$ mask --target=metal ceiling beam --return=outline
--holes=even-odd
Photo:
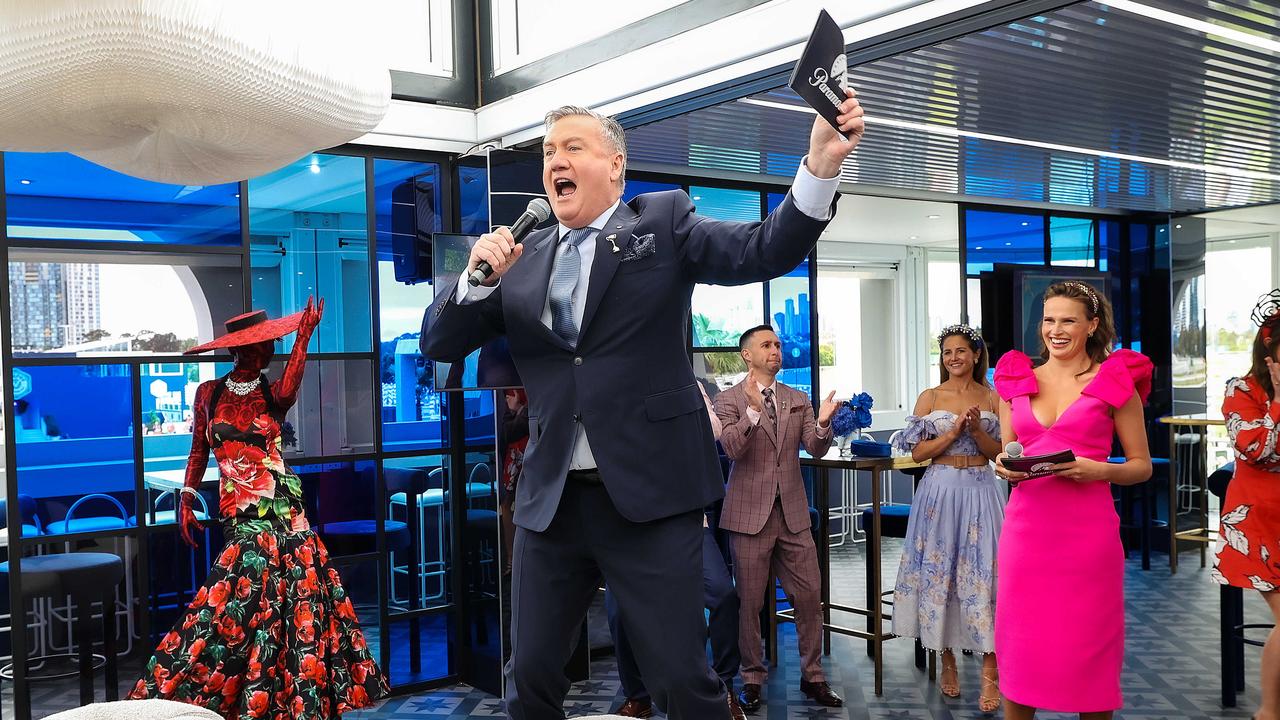
[[[849,68],[927,47],[1023,19],[1040,15],[1080,3],[1058,0],[993,0],[982,4],[848,45],[846,50]],[[658,106],[621,113],[617,118],[624,128],[632,128],[784,86],[792,73],[792,65],[784,65],[748,75],[730,82],[694,91],[671,99]]]

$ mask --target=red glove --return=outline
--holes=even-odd
[[[189,547],[198,548],[198,543],[195,538],[197,534],[202,533],[206,527],[197,519],[194,507],[196,502],[194,493],[185,488],[179,495],[179,519],[180,533],[183,540]]]

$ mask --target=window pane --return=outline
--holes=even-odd
[[[967,274],[972,275],[991,269],[995,263],[1044,264],[1044,221],[1043,216],[973,210],[965,210],[965,221]]]
[[[450,563],[452,540],[451,505],[453,494],[447,491],[450,486],[448,458],[442,454],[416,457],[386,459],[383,465],[383,481],[386,485],[387,517],[394,521],[417,524],[418,535],[402,539],[398,547],[391,547],[392,577],[388,603],[393,613],[416,609],[441,606],[450,602]],[[407,511],[410,492],[417,492],[417,513],[411,516]],[[410,556],[417,558],[417,567],[411,565]],[[416,586],[416,602],[412,590]]]
[[[967,288],[968,322],[971,326],[978,327],[982,326],[982,311],[981,282],[979,278],[966,278]]]
[[[809,284],[809,261],[805,260],[787,275],[770,281],[769,287],[771,323],[777,332],[782,343],[782,370],[777,379],[809,395],[812,395],[812,369],[810,348],[811,326]]]
[[[431,391],[433,374],[417,349],[423,314],[432,297],[432,287],[428,279],[413,285],[397,281],[395,267],[406,263],[405,254],[430,245],[431,234],[442,230],[439,166],[433,163],[374,160],[375,205],[377,209],[379,294],[380,417],[384,450],[426,449],[442,447],[446,424],[441,413],[441,398]],[[430,278],[430,257],[421,257],[418,269],[424,278]]]
[[[927,308],[929,319],[925,344],[928,349],[929,368],[936,367],[941,355],[936,339],[942,328],[961,322],[960,289],[960,271],[957,252],[951,251],[927,250]],[[971,317],[971,322],[978,324],[981,317]],[[930,369],[929,376],[934,376]]]
[[[35,153],[5,152],[4,157],[7,223],[9,238],[18,239],[237,246],[241,244],[238,185],[187,186],[158,183],[124,175],[66,153]]]
[[[448,412],[457,412],[460,404],[465,424],[465,443],[467,447],[478,446],[493,446],[496,441],[495,432],[495,392],[490,390],[450,393]]]
[[[457,167],[459,194],[458,200],[459,204],[460,233],[478,235],[488,232],[490,228],[488,186],[488,172],[486,166],[471,166],[463,164]],[[485,163],[484,157],[474,157],[461,159],[460,163],[477,162]]]
[[[1094,267],[1095,234],[1095,222],[1090,218],[1050,217],[1051,264],[1058,266],[1071,266]]]
[[[640,180],[627,179],[622,197],[623,203],[628,202],[636,196],[641,194],[664,191],[681,189],[681,185]]]
[[[692,296],[693,342],[694,347],[731,347],[736,349],[739,336],[748,329],[764,322],[763,283],[739,286],[696,285]],[[761,220],[759,192],[705,187],[691,187],[689,193],[697,208],[698,214],[720,220],[755,222]]]
[[[712,401],[719,392],[729,389],[743,380],[746,376],[747,368],[735,346],[734,351],[712,352],[695,352],[693,358],[693,366],[696,376],[702,383]]]
[[[1205,295],[1204,310],[1207,328],[1207,372],[1208,408],[1211,413],[1222,407],[1226,381],[1231,377],[1244,374],[1250,366],[1252,346],[1257,331],[1249,312],[1259,297],[1270,290],[1273,261],[1270,236],[1207,242],[1205,261]]]
[[[90,494],[108,494],[123,507],[103,498],[93,499],[77,510],[70,532],[119,529],[134,511],[134,470],[131,369],[126,365],[44,366],[14,367],[12,379],[15,399],[14,414],[19,493],[35,498],[40,519],[46,527],[51,522],[64,520],[72,504]]]
[[[249,181],[249,193],[253,304],[275,318],[304,309],[308,296],[326,299],[326,309],[311,349],[323,352],[354,352],[370,350],[371,337],[367,217],[365,187],[365,159],[313,153],[274,173]],[[283,338],[283,350],[292,349],[293,335]]]
[[[287,443],[282,454],[287,458],[330,456],[373,452],[374,399],[371,388],[371,362],[367,360],[309,360],[296,403],[286,414],[286,421],[294,432],[294,444]],[[279,353],[267,372],[269,378],[274,384],[282,377],[287,355]]]
[[[824,394],[834,390],[839,398],[847,398],[859,392],[868,392],[875,400],[875,411],[898,410],[897,384],[898,370],[902,363],[896,352],[884,348],[896,348],[897,316],[896,274],[889,271],[860,271],[844,266],[819,264],[819,308],[839,308],[839,312],[828,311],[819,314],[820,384]]]
[[[45,262],[49,255],[26,251],[13,251],[8,270],[13,351],[19,355],[41,353],[83,356],[115,354],[175,354],[224,332],[220,322],[243,311],[242,276],[238,265],[172,265]]]

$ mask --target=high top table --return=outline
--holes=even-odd
[[[1207,428],[1213,426],[1225,426],[1225,421],[1220,415],[1198,414],[1160,417],[1159,421],[1169,427],[1169,520],[1170,542],[1169,557],[1171,574],[1176,573],[1178,564],[1178,540],[1186,540],[1200,543],[1201,567],[1206,565],[1207,545],[1217,540],[1208,526],[1207,480],[1203,478],[1200,493],[1200,524],[1195,528],[1179,531],[1177,521],[1178,456],[1177,436],[1179,428],[1194,428],[1202,436],[1201,451],[1206,460],[1205,469],[1207,473]]]
[[[883,695],[883,641],[897,637],[884,630],[885,613],[882,598],[881,557],[881,489],[887,472],[928,466],[929,462],[919,463],[908,457],[841,457],[838,448],[833,447],[825,456],[816,458],[802,451],[800,455],[800,465],[815,469],[814,496],[812,500],[819,514],[818,552],[821,575],[821,600],[823,611],[824,653],[830,655],[831,632],[866,639],[874,667],[874,691],[877,696]],[[829,499],[829,474],[833,470],[871,472],[871,527],[865,529],[867,556],[867,607],[833,604],[831,600],[830,576]],[[834,624],[830,618],[833,610],[867,617],[866,629],[860,629]],[[785,610],[775,614],[775,620],[794,621],[793,610]],[[846,504],[857,505],[857,498],[843,500]],[[776,637],[771,647],[771,655],[777,652]]]

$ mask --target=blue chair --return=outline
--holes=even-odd
[[[35,537],[45,533],[37,513],[35,499],[28,495],[18,495],[22,525],[22,537]],[[0,530],[7,529],[7,500],[0,498]]]
[[[80,498],[72,504],[63,520],[48,523],[47,533],[51,535],[60,535],[87,532],[97,532],[128,528],[129,514],[122,504],[112,496],[100,493],[93,493]],[[77,517],[77,511],[89,501],[100,501],[110,504],[119,512],[118,516],[107,516]]]
[[[174,499],[175,504],[180,493],[176,491],[165,491],[158,497],[146,516],[148,526],[172,525],[177,523],[177,508],[168,510],[157,510],[166,497]],[[202,494],[196,493],[196,498],[200,508],[194,511],[196,519],[203,523],[208,522],[210,517],[206,500]],[[138,516],[132,514],[127,521],[129,527],[136,527],[138,523]]]

